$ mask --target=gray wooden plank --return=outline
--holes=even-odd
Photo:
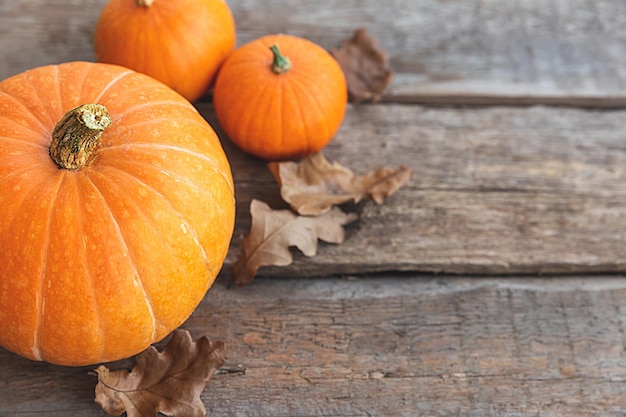
[[[529,278],[486,279],[462,277],[407,278],[387,276],[350,281],[338,279],[308,280],[262,279],[245,288],[227,288],[228,281],[220,279],[184,326],[196,337],[204,335],[227,342],[227,363],[209,383],[202,396],[210,416],[447,416],[451,415],[520,417],[553,416],[626,416],[624,347],[626,283],[623,277]],[[49,415],[99,416],[103,414],[92,401],[95,378],[86,373],[92,368],[65,368],[27,361],[0,349],[0,415],[38,416]],[[131,361],[109,364],[111,368],[128,367]]]
[[[317,257],[307,258],[296,252],[295,262],[289,267],[262,267],[259,274],[278,276],[309,276],[370,273],[393,270],[484,274],[617,272],[626,270],[626,176],[625,111],[605,112],[558,108],[433,108],[397,105],[350,107],[338,135],[323,152],[331,160],[335,160],[359,174],[385,166],[407,165],[414,170],[411,181],[382,205],[367,203],[356,207],[361,219],[347,228],[348,238],[340,245],[322,244]],[[234,238],[227,262],[232,263],[237,258],[240,239],[250,229],[249,204],[252,197],[266,201],[274,208],[284,208],[277,185],[263,162],[244,155],[220,132],[230,158],[235,178],[238,216]],[[207,119],[219,129],[209,105],[199,107]]]
[[[325,2],[322,6],[296,1],[275,0],[264,2],[264,8],[255,8],[256,0],[233,2],[233,8],[240,24],[246,30],[239,36],[242,42],[270,31],[282,31],[312,38],[328,48],[335,46],[338,40],[349,35],[355,26],[365,26],[389,53],[391,65],[397,73],[386,100],[395,102],[464,104],[471,103],[535,103],[615,107],[623,107],[626,76],[623,63],[626,15],[626,5],[618,0],[597,1],[589,0],[519,0],[503,2],[498,0],[468,0],[449,2],[434,0],[394,0],[386,2],[350,0]]]
[[[336,0],[325,2],[302,2],[298,0],[243,0],[229,2],[237,23],[239,44],[269,33],[283,32],[309,38],[326,48],[332,48],[359,26],[366,27],[387,51],[397,75],[385,100],[393,102],[434,103],[530,104],[535,103],[606,107],[623,107],[626,103],[626,65],[623,52],[626,39],[626,4],[619,0],[519,0],[504,2],[497,0],[465,0],[450,2],[435,0],[392,0],[385,2],[374,0]],[[31,0],[0,3],[0,50],[4,51],[0,65],[0,79],[34,66],[72,60],[93,60],[92,35],[96,20],[105,0]]]

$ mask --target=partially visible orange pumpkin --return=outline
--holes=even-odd
[[[235,23],[227,3],[223,0],[110,0],[103,9],[96,26],[94,37],[94,48],[97,61],[106,63],[117,64],[151,76],[171,87],[190,101],[194,101],[204,94],[212,83],[219,67],[235,47]]]
[[[282,160],[299,158],[320,150],[334,137],[344,118],[347,101],[347,89],[345,77],[339,65],[331,55],[320,46],[306,39],[288,35],[269,35],[253,41],[237,49],[224,63],[218,74],[213,93],[214,105],[218,121],[230,139],[244,151],[267,160]]]
[[[169,88],[151,78],[119,66],[77,62],[33,69],[0,82],[0,285],[0,346],[28,358],[64,365],[85,365],[128,357],[159,341],[188,318],[213,282],[225,259],[234,225],[234,192],[230,167],[216,134],[191,104]]]

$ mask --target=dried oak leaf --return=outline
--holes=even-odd
[[[393,71],[389,68],[388,57],[385,51],[377,46],[376,42],[363,27],[354,32],[352,38],[344,40],[339,48],[335,48],[330,51],[342,68],[346,77],[350,97],[352,101],[359,102],[368,100],[377,101],[381,99],[383,94],[390,84],[393,78]]]
[[[355,175],[352,171],[336,162],[331,163],[320,153],[316,153],[298,162],[272,162],[268,166],[281,187],[281,197],[297,212],[302,215],[318,215],[327,211],[333,206],[353,201],[358,203],[361,199],[370,198],[379,204],[409,181],[412,171],[409,167],[401,165],[394,169],[384,167],[361,176]]]
[[[160,353],[153,345],[135,357],[136,363],[132,371],[124,370],[112,371],[102,365],[95,370],[99,381],[95,389],[95,400],[108,415],[118,416],[126,411],[128,417],[141,417],[156,416],[159,412],[171,417],[200,417],[205,415],[206,411],[200,395],[216,369],[224,364],[224,345],[221,341],[211,342],[204,336],[193,343],[190,332],[178,329]]]
[[[329,243],[342,243],[345,237],[343,226],[358,218],[355,214],[345,213],[338,208],[334,208],[317,217],[309,217],[299,216],[289,210],[273,210],[265,202],[253,199],[250,206],[252,221],[250,233],[244,237],[241,247],[241,254],[233,266],[234,282],[239,285],[243,285],[251,283],[260,267],[269,265],[284,266],[289,265],[293,260],[293,256],[289,248],[295,246],[305,255],[310,257],[316,254],[319,239]]]

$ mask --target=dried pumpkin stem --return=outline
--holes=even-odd
[[[270,47],[274,57],[271,68],[275,74],[281,74],[289,71],[292,67],[291,61],[285,56],[281,52],[277,44],[275,44]]]
[[[151,6],[154,2],[154,0],[136,0],[137,5],[141,7],[145,7],[147,8]]]
[[[102,133],[112,122],[109,112],[105,106],[98,104],[84,104],[67,112],[57,124],[53,132],[49,152],[52,159],[60,168],[70,170],[77,170],[85,166],[90,160]]]

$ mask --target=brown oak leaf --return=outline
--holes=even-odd
[[[239,285],[243,285],[251,283],[260,267],[269,265],[286,266],[293,262],[293,256],[289,248],[295,246],[306,256],[312,257],[317,253],[318,239],[330,243],[341,243],[346,238],[343,226],[358,218],[355,214],[345,213],[338,208],[334,208],[319,216],[315,217],[299,216],[289,210],[273,210],[264,202],[253,199],[250,206],[252,221],[250,233],[244,237],[241,247],[241,254],[233,266],[234,282]]]
[[[136,363],[132,371],[124,370],[111,371],[102,364],[95,370],[99,381],[95,389],[95,400],[108,415],[118,416],[126,411],[128,417],[155,417],[159,412],[171,417],[200,417],[205,415],[206,411],[200,395],[216,369],[224,364],[224,345],[221,341],[211,342],[205,336],[193,342],[188,331],[177,329],[161,353],[153,345],[135,357]]]
[[[346,77],[350,97],[352,101],[357,102],[369,100],[376,101],[380,100],[393,79],[393,71],[389,68],[388,57],[385,51],[377,46],[377,43],[364,28],[359,28],[354,33],[352,38],[344,40],[339,48],[335,48],[330,51],[342,68]]]
[[[410,168],[402,165],[394,169],[384,167],[361,176],[355,175],[352,171],[336,162],[331,163],[320,153],[316,153],[298,162],[273,162],[268,165],[281,187],[281,197],[297,212],[302,215],[318,215],[327,211],[333,206],[353,201],[358,203],[361,199],[370,198],[379,204],[409,181],[412,172]]]

